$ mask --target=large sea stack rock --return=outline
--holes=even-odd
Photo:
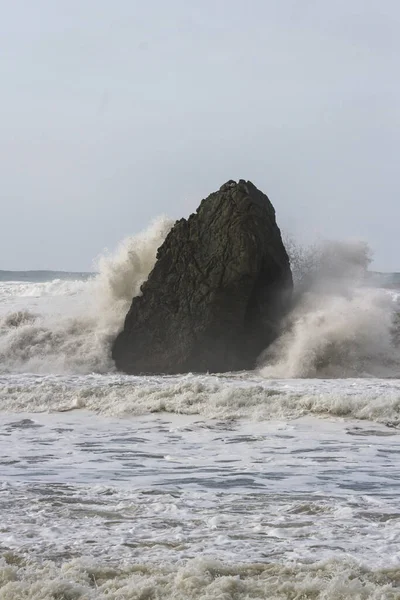
[[[112,353],[118,369],[133,374],[147,373],[222,372],[254,368],[258,355],[276,338],[281,318],[289,306],[292,289],[292,277],[288,258],[275,217],[274,209],[268,198],[250,182],[241,181],[229,181],[203,201],[195,214],[176,223],[159,249],[155,266],[141,289],[142,294],[134,298],[122,331],[115,340]]]

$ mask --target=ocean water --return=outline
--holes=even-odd
[[[340,252],[340,278],[320,275],[299,299],[277,343],[262,357],[258,370],[234,374],[133,377],[115,373],[110,356],[111,341],[122,324],[129,303],[154,264],[156,250],[171,225],[168,220],[159,220],[146,232],[123,243],[116,254],[100,259],[97,274],[0,272],[0,599],[70,600],[81,599],[222,599],[400,599],[400,362],[396,344],[398,291],[365,286],[354,274],[363,262],[355,250]]]

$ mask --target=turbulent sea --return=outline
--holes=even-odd
[[[110,355],[111,341],[121,326],[130,302],[154,264],[155,253],[171,223],[160,219],[146,232],[123,243],[117,253],[99,259],[97,275],[47,272],[0,273],[0,600],[155,599],[197,600],[286,599],[400,599],[400,356],[395,342],[399,293],[359,282],[353,270],[363,262],[354,248],[340,253],[340,281],[336,272],[320,278],[300,297],[279,339],[262,358],[256,371],[233,374],[136,377],[115,373]]]

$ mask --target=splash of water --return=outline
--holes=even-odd
[[[106,254],[98,259],[99,274],[86,282],[62,282],[64,296],[68,296],[67,314],[57,315],[52,314],[34,315],[25,310],[6,315],[0,323],[0,362],[2,370],[15,372],[28,371],[40,373],[73,373],[108,372],[114,369],[110,351],[112,341],[122,325],[126,314],[133,297],[139,295],[141,285],[147,278],[155,263],[157,250],[164,240],[173,223],[169,219],[162,217],[152,223],[148,229],[123,241],[114,254]],[[76,305],[71,307],[71,295],[79,286]]]
[[[283,326],[283,333],[261,358],[261,374],[268,378],[278,377],[297,378],[311,377],[394,376],[400,374],[400,352],[396,345],[393,333],[396,304],[392,296],[386,291],[367,287],[365,277],[370,258],[370,252],[367,244],[356,242],[341,243],[335,242],[312,248],[310,252],[297,252],[292,260],[297,287],[295,293],[294,307]]]

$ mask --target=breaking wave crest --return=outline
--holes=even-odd
[[[54,295],[66,298],[69,303],[62,307],[60,314],[54,314],[54,309],[45,314],[37,314],[25,309],[7,314],[0,320],[0,362],[2,371],[11,372],[27,371],[41,373],[73,373],[108,372],[113,370],[110,352],[111,342],[121,327],[133,296],[140,294],[140,288],[154,266],[157,250],[173,224],[168,218],[158,218],[147,230],[122,242],[115,253],[102,256],[98,261],[99,274],[86,281],[56,281],[32,284],[16,284],[10,288],[15,301],[28,297]]]
[[[204,418],[227,420],[246,418],[255,421],[278,419],[293,419],[312,415],[316,417],[334,417],[372,421],[396,428],[400,427],[400,381],[376,379],[320,380],[268,380],[245,373],[225,376],[190,375],[171,377],[131,377],[118,374],[102,375],[69,376],[9,375],[0,378],[0,402],[2,409],[8,412],[64,412],[81,409],[106,416],[116,417],[159,413],[163,412],[190,415],[199,415]]]

